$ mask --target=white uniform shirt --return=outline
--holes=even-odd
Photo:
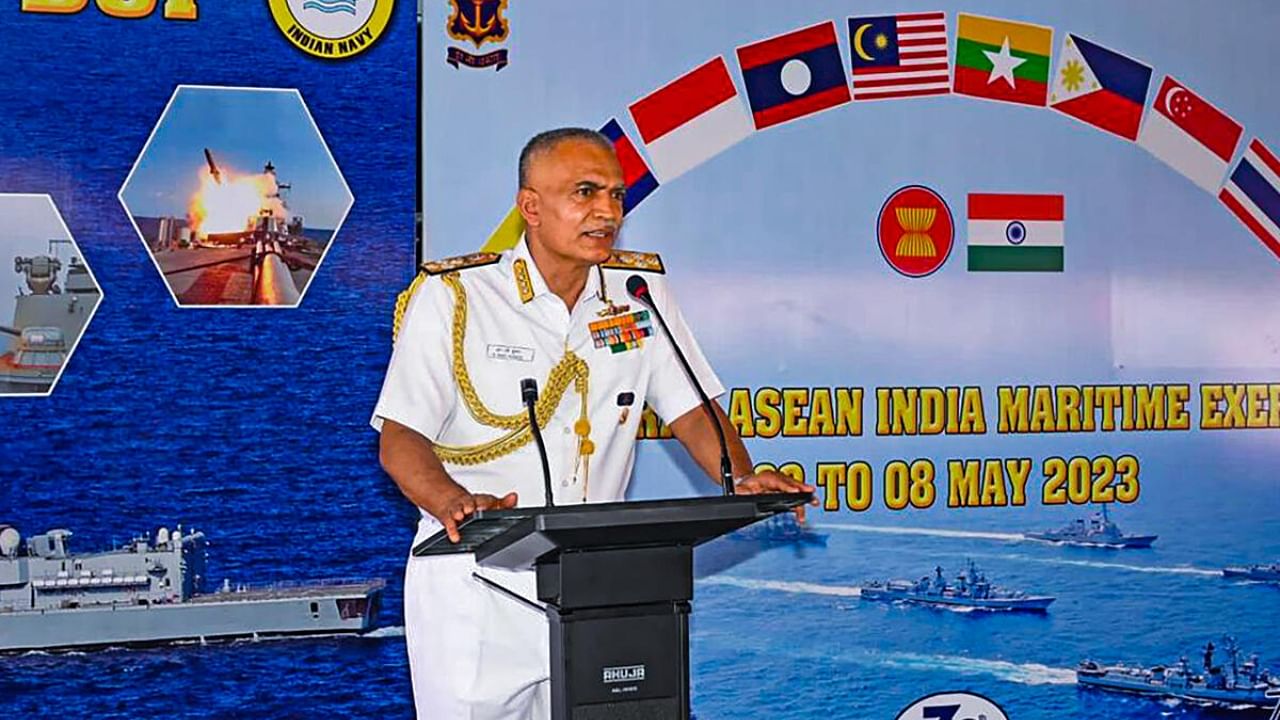
[[[650,317],[652,333],[636,348],[614,353],[607,347],[596,347],[588,327],[607,305],[600,297],[600,274],[594,268],[572,312],[546,285],[523,240],[495,263],[458,272],[468,300],[464,361],[481,402],[497,415],[522,412],[520,380],[534,377],[542,393],[548,374],[569,349],[589,366],[588,414],[594,446],[586,486],[577,471],[579,440],[573,428],[581,413],[580,396],[571,384],[543,431],[556,504],[623,500],[634,461],[637,430],[645,401],[668,423],[699,406],[699,400],[656,318]],[[441,278],[432,276],[422,283],[408,305],[371,423],[377,430],[387,418],[414,430],[435,443],[466,447],[495,439],[507,431],[482,425],[471,416],[453,378],[451,338],[454,295]],[[513,453],[480,465],[444,465],[454,480],[472,492],[500,496],[516,491],[520,507],[544,505],[542,472],[536,444],[532,442]],[[652,296],[710,398],[723,394],[723,388],[693,339],[661,273],[603,269],[606,297],[616,305],[629,305],[632,313],[646,308],[627,294],[624,283],[631,274],[639,274],[648,281]],[[516,282],[515,262],[524,259],[534,297],[524,302]],[[619,402],[629,392],[634,398],[625,413]]]

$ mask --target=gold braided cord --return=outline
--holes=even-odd
[[[395,306],[393,317],[392,340],[394,342],[398,335],[402,326],[405,314],[409,303],[415,293],[428,276],[425,272],[419,272],[407,289],[398,294]]]
[[[467,295],[456,272],[443,274],[442,279],[452,292],[455,300],[452,318],[452,371],[460,393],[470,415],[482,425],[509,431],[495,440],[471,446],[435,445],[436,454],[443,462],[460,465],[475,465],[488,462],[511,453],[532,441],[527,411],[502,416],[487,408],[481,400],[471,380],[465,361],[465,341],[467,314]],[[585,361],[570,350],[550,372],[543,391],[535,405],[535,417],[540,428],[547,424],[572,383],[581,398],[581,415],[577,426],[580,443],[580,454],[589,455],[593,447],[588,439],[587,402],[589,368]]]

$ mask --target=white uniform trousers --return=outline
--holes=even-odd
[[[536,603],[536,583],[533,571],[513,572],[477,567],[471,554],[408,559],[404,589],[405,630],[417,718],[421,720],[550,720],[549,643],[546,615],[493,589],[472,577],[473,570]]]

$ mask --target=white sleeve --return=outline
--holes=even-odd
[[[451,364],[451,329],[452,299],[440,278],[428,277],[419,287],[409,302],[391,357],[380,394],[370,422],[380,432],[384,418],[412,429],[435,443],[457,403]]]
[[[654,318],[654,344],[646,402],[665,422],[670,423],[701,403],[698,395],[673,350],[670,339],[662,332]],[[678,344],[709,398],[716,398],[724,393],[724,389],[689,329],[667,283],[663,277],[660,281],[650,283],[654,301],[666,320],[672,336]]]

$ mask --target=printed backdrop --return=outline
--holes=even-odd
[[[448,31],[450,6],[427,3],[422,27],[424,255],[438,257],[510,245],[520,230],[511,220],[516,154],[529,135],[560,124],[603,128],[619,148],[631,187],[623,246],[660,253],[689,322],[730,393],[723,401],[756,458],[817,484],[823,504],[800,543],[763,536],[749,553],[733,540],[706,548],[694,615],[695,712],[725,718],[767,706],[769,717],[891,717],[924,694],[963,689],[987,695],[1015,718],[1214,716],[1191,703],[1086,691],[1076,686],[1075,667],[1083,659],[1148,667],[1187,656],[1197,672],[1204,644],[1230,636],[1274,671],[1280,656],[1271,628],[1280,603],[1274,587],[1224,580],[1223,566],[1275,562],[1280,515],[1280,241],[1280,97],[1267,88],[1277,10],[1268,3],[1132,2],[1023,3],[979,0],[966,3],[511,3],[507,37],[481,41]],[[970,559],[997,585],[1055,599],[1045,613],[946,611],[859,598],[871,581],[959,575]],[[672,441],[644,440],[632,497],[711,493]],[[1032,542],[1023,535],[1088,520],[1104,508],[1123,533],[1158,536],[1149,549],[1112,550]]]
[[[532,133],[564,124],[605,128],[621,149],[631,187],[624,245],[661,254],[690,324],[730,392],[724,400],[756,458],[819,485],[821,503],[804,534],[777,527],[703,547],[691,639],[696,717],[890,718],[926,693],[965,690],[986,695],[1017,719],[1223,717],[1190,703],[1087,691],[1075,685],[1077,663],[1169,664],[1229,635],[1263,666],[1280,671],[1276,587],[1224,579],[1221,568],[1280,559],[1280,320],[1277,192],[1280,101],[1270,77],[1280,11],[1264,0],[1137,2],[800,3],[656,0],[640,3],[423,0],[421,28],[412,3],[368,0],[252,3],[25,0],[0,10],[0,193],[50,197],[103,297],[49,398],[0,397],[0,520],[30,535],[69,527],[76,550],[92,552],[178,522],[210,537],[209,586],[353,576],[388,580],[387,603],[371,636],[4,656],[0,708],[9,717],[411,717],[399,584],[416,514],[377,467],[376,439],[367,424],[390,349],[391,309],[421,256],[445,257],[512,242],[516,153]],[[245,180],[290,208],[270,218],[306,237],[288,270],[300,289],[295,308],[263,309],[233,273],[194,277],[191,198],[216,180]],[[946,611],[861,598],[874,581],[958,575],[970,559],[997,585],[1055,599],[1045,613]],[[631,496],[661,497],[712,492],[654,420],[648,424]],[[1023,536],[1089,518],[1103,507],[1124,532],[1158,536],[1149,549],[1109,550],[1031,542]],[[0,218],[0,250],[35,253],[50,233]],[[235,112],[193,111],[234,96]],[[4,308],[16,291],[15,274],[0,282]]]

